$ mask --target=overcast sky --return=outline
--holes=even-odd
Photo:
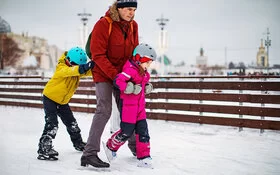
[[[218,64],[222,65],[231,61],[237,63],[242,61],[247,64],[255,62],[258,49],[262,38],[266,38],[265,32],[268,27],[270,30],[271,46],[269,50],[269,56],[270,65],[276,64],[280,64],[280,58],[279,54],[280,48],[280,0],[174,0],[138,0],[138,7],[135,18],[139,25],[139,33],[142,41],[150,44],[156,48],[158,47],[158,39],[160,27],[156,21],[162,15],[170,20],[165,27],[168,33],[168,49],[166,53],[174,64],[183,61],[188,64],[195,64],[195,57],[199,55],[199,49],[203,46],[210,65]],[[88,23],[90,31],[94,24],[105,12],[114,0],[16,0],[0,0],[0,16],[10,23],[12,32],[17,33],[27,32],[31,36],[38,36],[47,39],[49,44],[54,44],[63,49],[68,49],[79,44],[79,29],[81,25],[81,20],[76,14],[85,11],[93,14]]]

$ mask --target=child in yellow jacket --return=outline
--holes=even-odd
[[[45,115],[45,124],[44,129],[38,144],[39,148],[37,152],[38,154],[38,159],[43,160],[57,160],[58,152],[54,150],[52,145],[52,141],[55,137],[58,129],[58,116],[60,117],[63,123],[66,127],[69,134],[72,142],[75,149],[82,152],[86,143],[83,141],[80,133],[81,131],[68,103],[74,94],[79,84],[80,77],[85,76],[91,76],[91,70],[95,63],[91,61],[87,62],[88,60],[86,54],[84,50],[78,47],[74,47],[60,57],[59,61],[53,76],[47,83],[43,91],[43,103]]]

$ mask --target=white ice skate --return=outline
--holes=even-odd
[[[145,158],[140,160],[138,160],[138,162],[137,166],[140,167],[148,168],[153,169],[152,162],[152,158],[150,157]]]
[[[109,162],[110,162],[116,159],[117,157],[117,156],[116,152],[110,150],[107,146],[105,142],[102,142],[103,147],[107,158]]]

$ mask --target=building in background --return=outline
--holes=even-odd
[[[268,67],[268,56],[264,46],[263,45],[263,41],[261,38],[261,46],[260,46],[258,51],[257,54],[256,61],[257,67],[261,68],[265,68]]]
[[[8,32],[9,34],[11,31],[11,29],[10,24],[6,21],[0,16],[0,69],[3,69],[4,67],[4,58],[2,57],[3,55],[4,41]]]
[[[196,66],[201,69],[203,69],[207,68],[208,64],[207,66],[208,58],[207,56],[204,56],[204,49],[202,48],[200,48],[200,55],[196,57]]]
[[[205,75],[207,75],[209,71],[208,68],[208,57],[204,55],[204,49],[202,48],[200,48],[200,55],[196,57],[196,66],[199,70],[200,68],[200,74]]]
[[[10,33],[11,32],[11,28],[9,23],[6,21],[0,16],[0,31],[1,35],[3,33]]]
[[[24,33],[20,34],[11,33],[7,35],[9,36],[8,37],[12,38],[24,52],[18,59],[16,66],[17,67],[23,67],[23,64],[28,59],[32,57],[36,57],[36,66],[34,66],[34,62],[30,65],[32,65],[38,69],[40,69],[44,71],[50,70],[55,68],[60,55],[64,52],[57,47],[57,46],[53,45],[49,45],[46,39],[34,36],[28,36],[28,33]]]
[[[53,45],[49,45],[46,39],[34,36],[28,36],[28,32],[23,32],[20,34],[13,33],[9,24],[9,23],[0,17],[0,25],[1,41],[0,45],[1,51],[1,59],[0,57],[1,63],[1,70],[5,73],[10,73],[13,68],[13,73],[20,74],[25,74],[28,69],[30,75],[30,70],[39,73],[47,71],[53,71],[56,66],[58,60],[63,51],[58,48],[57,46]],[[13,46],[8,43],[4,43],[8,38],[13,41],[21,51],[19,54],[14,54],[10,59],[6,53],[16,52]],[[7,62],[11,60],[11,58],[14,60],[12,65]]]

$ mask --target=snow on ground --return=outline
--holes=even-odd
[[[151,153],[155,169],[138,168],[136,165],[137,160],[132,155],[125,144],[119,151],[117,160],[111,163],[110,169],[103,171],[98,171],[91,167],[80,167],[80,161],[81,153],[74,150],[64,125],[60,120],[58,133],[54,143],[54,148],[60,153],[58,161],[47,161],[37,160],[37,149],[38,141],[43,129],[44,123],[44,114],[42,109],[16,107],[0,106],[0,115],[1,119],[0,126],[0,175],[54,175],[58,174],[69,175],[92,175],[96,174],[113,175],[151,175],[162,175],[203,174],[207,175],[216,174],[242,174],[263,175],[280,174],[280,132],[267,130],[263,133],[256,129],[245,129],[240,133],[237,128],[231,127],[174,122],[170,122],[155,120],[148,120],[151,139]],[[86,141],[93,114],[79,113],[74,113],[82,131],[83,137]],[[101,140],[105,140],[110,136],[109,127],[110,122],[108,122]],[[106,160],[103,150],[101,148],[100,158]]]

